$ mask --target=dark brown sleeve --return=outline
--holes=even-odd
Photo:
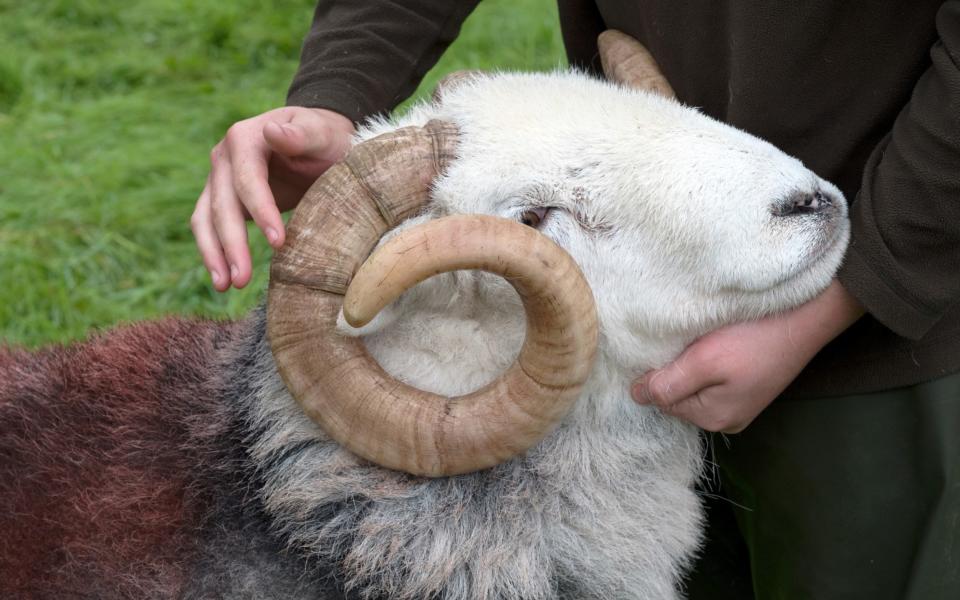
[[[463,22],[480,0],[319,0],[310,30],[304,42],[299,68],[288,91],[287,104],[331,109],[357,121],[374,114],[389,111],[411,94],[427,71],[434,65],[448,45],[455,39]]]
[[[945,2],[937,14],[936,23],[939,39],[931,50],[931,65],[918,82],[908,103],[896,120],[892,130],[874,151],[865,168],[862,188],[852,206],[853,241],[839,275],[841,282],[883,324],[902,336],[918,339],[939,320],[946,310],[960,301],[960,1]],[[864,94],[878,93],[873,90],[863,90]]]
[[[563,40],[569,63],[572,66],[587,70],[597,75],[602,75],[602,68],[599,58],[597,38],[606,28],[604,21],[594,0],[558,0],[558,10]]]

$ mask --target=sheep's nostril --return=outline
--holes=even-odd
[[[792,196],[776,206],[774,212],[778,216],[787,216],[809,214],[817,213],[831,206],[833,202],[829,196],[818,190],[813,193],[805,193]]]

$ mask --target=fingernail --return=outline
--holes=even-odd
[[[632,385],[631,392],[633,400],[639,404],[649,404],[650,400],[647,393],[647,386],[642,382],[637,382]]]
[[[277,231],[272,227],[268,227],[265,232],[268,239],[271,244],[275,244],[279,239],[279,235]]]
[[[235,279],[238,275],[239,271],[238,267],[235,265],[231,265],[230,268],[231,277]]]
[[[214,285],[218,284],[220,281],[220,276],[219,272],[214,270],[215,271],[211,271],[210,276],[211,274],[211,279]]]

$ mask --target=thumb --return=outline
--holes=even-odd
[[[286,122],[274,121],[267,122],[263,129],[263,137],[272,150],[287,157],[302,157],[334,162],[340,159],[350,147],[352,125],[346,118],[327,111],[319,111],[311,109],[303,109],[296,112],[291,120]]]
[[[660,369],[647,372],[632,384],[631,393],[634,400],[641,404],[655,404],[661,407],[668,407],[694,395],[699,391],[718,382],[711,377],[709,366],[700,363],[692,359],[690,350],[683,353],[673,362]]]

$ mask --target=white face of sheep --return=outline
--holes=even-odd
[[[422,124],[433,118],[456,124],[461,133],[457,159],[436,182],[432,203],[424,219],[461,213],[498,215],[530,224],[565,249],[582,268],[597,300],[601,330],[601,352],[626,369],[645,369],[665,362],[694,338],[719,325],[783,310],[808,300],[827,285],[842,259],[848,236],[845,201],[838,189],[771,145],[665,98],[621,88],[576,74],[500,75],[472,81],[445,93],[440,103],[416,107],[398,125]],[[451,298],[480,294],[495,304],[514,305],[512,289],[495,276],[482,276],[474,280],[434,278],[408,293],[420,299],[397,304],[421,308],[427,296],[451,306]],[[403,316],[394,308],[359,332],[370,333]],[[397,126],[381,124],[362,135],[367,138]]]

